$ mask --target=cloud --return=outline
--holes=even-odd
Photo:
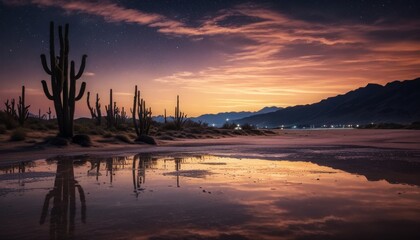
[[[149,13],[135,9],[130,9],[115,3],[99,1],[27,0],[23,1],[11,0],[4,0],[5,4],[16,5],[32,4],[37,6],[59,8],[69,13],[82,13],[103,17],[105,21],[132,23],[155,28],[159,33],[173,37],[184,37],[196,42],[205,39],[213,40],[230,49],[230,53],[225,53],[217,66],[207,67],[199,70],[184,68],[169,75],[156,78],[155,82],[167,86],[173,86],[219,97],[227,95],[237,97],[248,96],[254,104],[261,106],[267,102],[267,98],[277,101],[277,105],[298,104],[314,102],[331,95],[342,93],[369,82],[383,83],[394,79],[415,78],[420,68],[420,39],[413,36],[419,33],[420,21],[406,20],[392,22],[384,19],[368,24],[341,21],[333,22],[311,22],[300,19],[257,5],[242,4],[229,9],[225,9],[215,13],[211,16],[205,16],[194,25],[189,25],[157,13]]]

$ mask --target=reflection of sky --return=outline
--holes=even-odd
[[[398,233],[399,238],[412,237],[418,233],[416,226],[420,221],[420,192],[418,187],[390,183],[383,181],[368,182],[364,176],[350,174],[343,171],[306,162],[274,161],[251,159],[242,160],[238,159],[206,156],[199,158],[183,158],[178,173],[173,158],[162,158],[149,161],[145,174],[145,183],[141,183],[136,197],[133,181],[132,157],[114,160],[112,183],[105,162],[101,162],[97,181],[96,170],[92,170],[89,162],[78,164],[74,169],[76,179],[82,186],[86,195],[87,213],[86,225],[80,222],[80,203],[77,197],[76,210],[76,225],[75,236],[92,238],[129,237],[220,237],[222,233],[231,238],[240,236],[252,239],[275,239],[280,236],[288,238],[305,238],[313,236],[354,238],[370,236],[377,238],[393,236]],[[25,182],[24,187],[18,187],[17,179],[0,181],[2,192],[0,199],[3,230],[0,234],[2,239],[13,237],[45,237],[48,233],[48,219],[41,227],[38,223],[45,194],[52,188],[54,177],[46,178],[21,178],[20,182]],[[54,164],[37,161],[35,167],[25,169],[29,177],[32,172],[55,172]],[[180,187],[176,187],[178,175]]]
[[[139,84],[144,97],[154,110],[154,114],[162,114],[165,108],[172,111],[177,94],[181,95],[182,108],[191,116],[205,113],[235,110],[255,110],[269,105],[286,106],[310,103],[363,86],[370,82],[382,84],[394,80],[412,79],[419,76],[420,59],[419,20],[420,5],[418,1],[256,1],[207,1],[203,0],[151,1],[137,1],[23,0],[1,0],[0,5],[0,83],[0,102],[17,95],[22,84],[26,84],[28,99],[35,113],[40,107],[45,112],[51,104],[42,94],[40,80],[48,77],[42,70],[39,55],[48,51],[48,22],[54,20],[58,23],[70,22],[70,54],[78,66],[81,54],[88,54],[87,67],[83,80],[87,82],[87,90],[101,95],[103,107],[110,87],[114,89],[116,102],[129,109],[134,85]],[[78,103],[77,116],[89,115],[84,101]]]

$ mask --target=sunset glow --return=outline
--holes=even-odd
[[[142,96],[153,109],[153,115],[163,114],[164,108],[171,115],[176,102],[176,96],[180,95],[182,108],[189,116],[226,111],[257,110],[265,106],[278,106],[283,107],[311,103],[364,86],[368,83],[384,84],[393,80],[412,79],[420,75],[420,22],[418,16],[420,6],[416,1],[394,2],[325,1],[323,5],[303,1],[298,5],[292,2],[272,3],[264,1],[247,2],[237,1],[190,1],[170,1],[166,3],[159,1],[103,1],[3,0],[0,4],[0,63],[0,102],[18,95],[22,84],[27,87],[27,97],[32,109],[47,111],[53,105],[43,94],[40,81],[48,78],[41,66],[39,55],[48,53],[48,24],[52,19],[58,24],[70,23],[71,58],[79,65],[81,54],[88,54],[86,71],[83,77],[87,84],[87,90],[94,94],[99,93],[102,103],[108,102],[108,92],[111,87],[119,105],[130,109],[135,84],[140,86]],[[85,96],[78,104],[76,116],[89,116]]]

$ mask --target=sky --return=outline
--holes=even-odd
[[[78,85],[84,80],[92,96],[99,92],[102,107],[109,103],[109,88],[113,89],[114,99],[120,107],[131,108],[135,84],[139,86],[142,96],[151,107],[154,115],[163,114],[164,109],[173,114],[176,96],[180,95],[181,110],[189,116],[197,116],[201,114],[231,111],[258,110],[266,106],[284,107],[312,103],[373,83],[383,84],[395,80],[414,79],[420,75],[420,1],[357,1],[283,1],[165,0],[114,1],[50,0],[0,0],[0,105],[9,98],[18,98],[22,84],[27,88],[27,101],[31,106],[30,111],[37,114],[39,109],[44,112],[54,105],[44,96],[40,80],[51,80],[41,67],[40,54],[49,54],[49,22],[54,21],[56,26],[69,23],[70,57],[79,67],[83,53],[88,55],[85,72]],[[76,105],[76,116],[89,116],[85,95]]]

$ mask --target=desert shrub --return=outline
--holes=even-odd
[[[116,134],[114,138],[120,141],[127,143],[132,143],[128,136],[127,136],[123,134]]]
[[[238,125],[233,122],[225,122],[222,126],[221,128],[224,129],[235,129],[237,126]]]
[[[242,124],[241,127],[243,130],[252,130],[257,128],[255,126],[248,123],[244,123],[246,124]]]
[[[191,119],[187,119],[184,125],[184,128],[206,128],[208,127],[208,123],[200,121],[198,122],[192,121]]]
[[[105,138],[110,138],[114,136],[113,134],[109,132],[106,132],[101,135]]]
[[[0,124],[1,124],[5,125],[7,129],[13,129],[17,127],[18,126],[18,122],[11,116],[2,111],[0,111]]]
[[[17,128],[19,129],[15,129],[12,133],[10,137],[10,141],[22,141],[26,139],[26,135],[27,135],[25,130],[21,128]]]
[[[0,134],[5,134],[7,129],[6,125],[2,124],[0,124]]]
[[[167,123],[162,125],[161,128],[161,129],[166,130],[177,130],[177,127],[176,126],[173,122],[169,121],[171,122],[167,122]]]

